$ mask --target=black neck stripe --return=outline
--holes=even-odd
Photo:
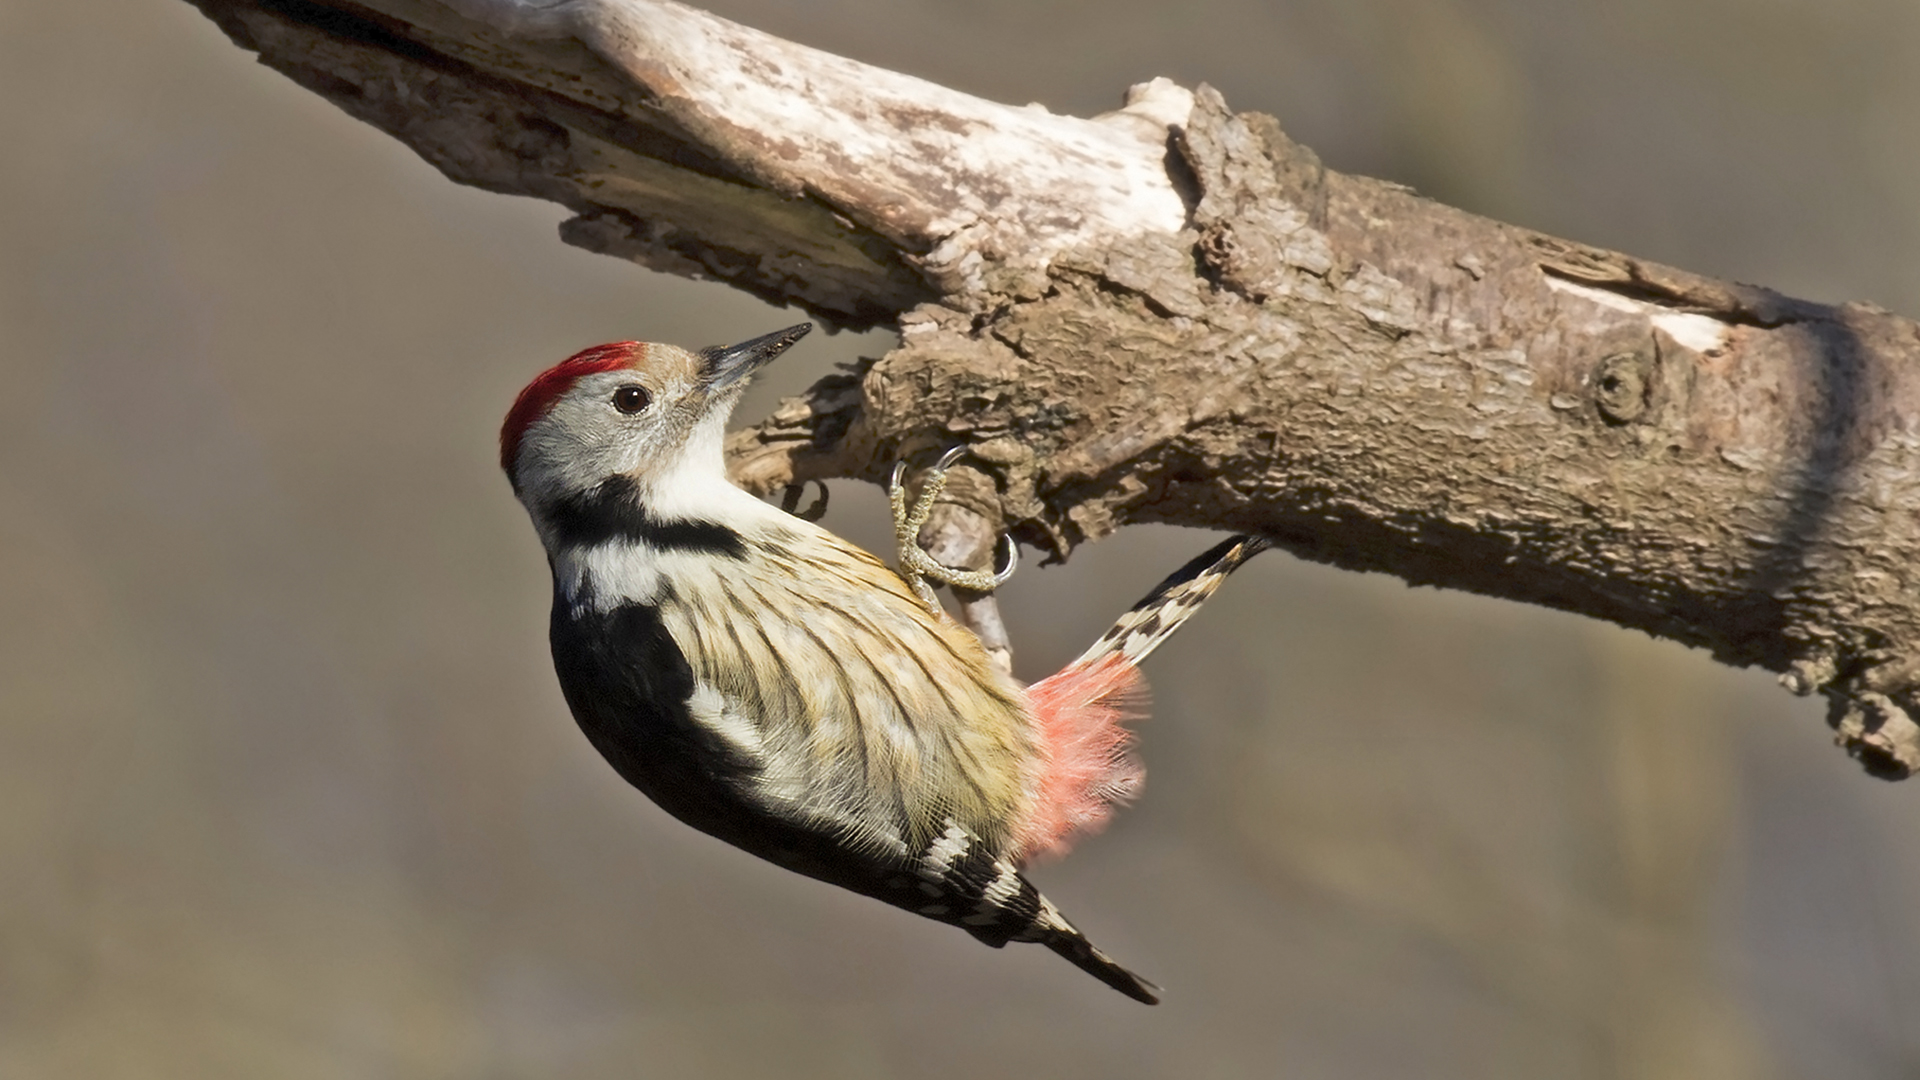
[[[568,547],[591,547],[618,540],[640,543],[659,551],[699,552],[743,560],[747,552],[740,533],[720,523],[699,520],[665,521],[655,518],[639,499],[635,483],[628,477],[616,476],[581,494],[561,499],[550,507],[547,516],[561,545]]]

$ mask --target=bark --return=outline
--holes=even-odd
[[[1394,184],[1332,172],[1264,115],[1231,112],[1216,92],[1155,81],[1133,89],[1123,110],[1087,120],[995,104],[818,52],[662,0],[367,0],[192,0],[236,41],[285,74],[404,141],[456,181],[567,204],[564,240],[664,271],[719,279],[840,326],[897,325],[900,347],[821,382],[733,442],[738,477],[760,491],[839,476],[881,481],[893,460],[965,442],[974,452],[950,488],[976,553],[1000,526],[1056,557],[1132,521],[1261,531],[1304,558],[1574,611],[1705,648],[1725,664],[1765,666],[1797,694],[1824,693],[1838,737],[1874,776],[1903,777],[1920,766],[1920,614],[1915,585],[1920,489],[1920,327],[1870,305],[1818,305],[1542,235],[1442,206]]]

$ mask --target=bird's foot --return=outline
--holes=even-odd
[[[920,546],[919,536],[947,482],[947,470],[967,451],[963,445],[948,450],[925,475],[919,495],[909,507],[904,479],[905,461],[896,463],[888,486],[896,537],[899,573],[934,610],[938,611],[938,602],[933,590],[934,584],[983,593],[991,592],[1010,578],[1017,567],[1017,547],[1008,534],[1002,534],[1007,550],[1006,566],[997,572],[965,570],[944,565],[935,560]]]

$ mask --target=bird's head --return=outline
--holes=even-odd
[[[592,493],[617,477],[643,500],[670,494],[670,489],[724,482],[723,444],[725,424],[752,374],[807,334],[812,325],[804,323],[733,346],[691,350],[665,344],[618,342],[581,351],[540,374],[521,391],[508,413],[500,433],[501,464],[521,501],[538,517],[542,508]]]

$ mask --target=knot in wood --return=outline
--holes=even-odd
[[[1593,375],[1592,386],[1597,408],[1604,419],[1613,424],[1625,424],[1640,418],[1648,409],[1653,372],[1653,360],[1640,351],[1611,354],[1600,362]]]

